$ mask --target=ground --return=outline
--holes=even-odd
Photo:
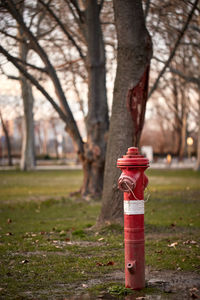
[[[100,201],[83,201],[79,195],[72,193],[80,188],[82,177],[82,171],[38,171],[28,173],[13,171],[0,171],[0,299],[118,299],[120,293],[122,299],[190,299],[200,298],[200,174],[191,170],[167,171],[152,170],[147,172],[150,182],[149,189],[146,193],[145,198],[150,192],[150,197],[145,206],[146,254],[146,279],[147,285],[146,290],[125,296],[121,294],[129,292],[124,287],[124,261],[123,228],[118,225],[108,225],[100,229],[93,229],[101,206]]]

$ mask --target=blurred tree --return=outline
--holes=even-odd
[[[0,50],[31,83],[40,90],[41,93],[48,99],[60,116],[66,125],[66,129],[72,138],[76,147],[79,157],[83,165],[84,175],[84,182],[82,190],[82,194],[96,196],[101,194],[103,182],[103,176],[105,157],[106,141],[105,137],[108,129],[108,114],[105,79],[105,53],[100,21],[100,14],[102,7],[103,1],[86,1],[84,5],[76,1],[66,1],[64,5],[59,5],[61,14],[63,7],[68,7],[71,12],[68,16],[69,20],[73,16],[77,26],[82,35],[79,41],[75,37],[71,35],[71,27],[68,27],[66,23],[62,23],[62,19],[56,15],[57,1],[48,3],[39,0],[40,6],[47,11],[53,23],[55,29],[55,22],[60,31],[55,34],[68,39],[75,48],[84,64],[88,74],[88,111],[86,120],[87,136],[87,141],[85,144],[82,139],[76,123],[64,93],[62,83],[55,68],[50,60],[48,52],[43,44],[38,42],[38,38],[35,31],[30,29],[27,24],[32,12],[32,24],[37,13],[34,3],[27,3],[27,7],[31,13],[27,13],[28,17],[24,19],[15,2],[11,0],[1,3],[1,8],[9,13],[17,23],[26,39],[30,47],[40,58],[44,66],[43,68],[32,64],[28,64],[29,67],[46,74],[51,81],[54,87],[56,95],[60,105],[55,101],[48,91],[44,89],[37,77],[33,76],[31,72],[27,69],[27,63],[18,59],[4,48],[1,46]]]
[[[21,89],[23,104],[24,115],[23,116],[23,131],[22,148],[20,166],[21,170],[28,171],[34,169],[36,164],[35,159],[35,146],[34,125],[33,110],[34,100],[32,90],[32,86],[24,75],[20,71],[19,82],[20,80]],[[29,50],[30,50],[25,37],[23,31],[19,26],[18,30],[19,46],[19,60],[26,63]],[[20,12],[23,20],[24,18],[24,3],[22,2],[17,6]]]
[[[9,132],[8,123],[7,125],[3,118],[1,111],[0,112],[0,119],[3,131],[4,132],[5,140],[7,148],[8,161],[8,165],[11,166],[13,165],[12,161],[12,157],[11,144]]]
[[[165,47],[157,47],[153,58],[155,61],[153,71],[156,73],[161,70],[150,92],[151,96],[155,90],[156,94],[154,101],[157,101],[160,93],[165,102],[166,106],[164,108],[163,104],[155,106],[158,110],[158,115],[168,120],[169,126],[173,125],[174,131],[174,140],[175,152],[181,160],[186,153],[186,139],[187,135],[191,129],[191,123],[196,123],[197,128],[200,116],[191,118],[191,116],[197,116],[197,97],[190,91],[195,90],[194,83],[198,86],[200,53],[199,42],[199,1],[176,1],[172,2],[167,0],[163,1],[162,5],[155,0],[151,3],[149,11],[152,19],[148,23],[156,38],[164,43]],[[167,60],[163,59],[168,56]],[[168,113],[165,112],[167,108]]]

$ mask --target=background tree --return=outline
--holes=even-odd
[[[0,110],[0,119],[1,123],[5,138],[6,145],[7,149],[8,161],[8,165],[11,166],[13,165],[12,160],[11,144],[9,133],[9,130],[8,126],[4,120],[2,114]]]
[[[68,103],[63,89],[62,82],[57,73],[56,69],[50,60],[49,55],[42,43],[39,43],[34,31],[30,31],[21,13],[12,0],[8,0],[1,5],[3,9],[7,11],[17,23],[24,35],[32,50],[40,59],[40,63],[44,67],[34,66],[29,64],[29,71],[23,61],[19,62],[15,56],[8,52],[5,48],[1,46],[0,50],[31,83],[40,90],[40,91],[50,102],[59,114],[66,125],[66,129],[72,138],[76,147],[79,157],[83,165],[84,175],[84,182],[82,190],[83,195],[90,194],[94,196],[99,195],[102,189],[106,142],[105,136],[108,129],[108,115],[106,91],[105,80],[105,53],[100,21],[100,14],[102,7],[102,2],[92,1],[87,1],[84,6],[80,7],[76,1],[67,1],[67,4],[59,6],[60,10],[67,6],[71,12],[71,16],[73,16],[82,35],[80,41],[84,41],[83,48],[83,52],[75,38],[73,38],[70,32],[70,27],[66,26],[56,14],[56,2],[48,4],[42,1],[38,1],[48,12],[50,18],[54,20],[60,31],[59,35],[69,40],[75,48],[83,62],[88,74],[88,112],[86,120],[87,136],[87,143],[83,143],[81,136],[71,110]],[[30,71],[31,68],[46,74],[54,86],[56,95],[59,101],[59,106],[51,95],[44,89],[38,80],[34,77]],[[34,6],[29,5],[34,12]]]
[[[21,73],[19,78],[20,82],[23,102],[24,115],[23,126],[23,131],[22,150],[20,166],[21,170],[25,171],[34,169],[35,165],[35,148],[34,125],[33,110],[34,100],[32,91],[32,87],[31,85],[25,76]],[[20,40],[19,45],[19,59],[26,63],[28,54],[29,48],[28,46],[22,30],[19,27],[18,32],[18,36]],[[20,8],[23,17],[23,3]]]

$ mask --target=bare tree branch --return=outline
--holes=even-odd
[[[21,39],[16,36],[12,35],[7,32],[3,31],[5,30],[0,29],[0,33],[4,34],[4,35],[13,39],[19,42],[24,43],[25,43],[25,41]]]
[[[145,19],[145,21],[148,15],[150,6],[151,0],[146,0],[146,4],[144,13]]]
[[[191,76],[183,74],[182,72],[176,69],[169,67],[170,71],[175,74],[178,75],[186,81],[189,82],[196,84],[199,86],[200,86],[200,78],[198,78]]]
[[[84,154],[83,142],[78,128],[70,108],[67,102],[65,95],[58,77],[57,76],[56,72],[49,59],[48,56],[44,50],[40,45],[37,40],[37,39],[30,30],[26,26],[20,13],[17,9],[15,3],[11,0],[7,0],[6,7],[11,15],[12,15],[19,25],[23,31],[33,48],[40,57],[47,69],[47,71],[54,85],[55,90],[62,109],[65,116],[65,123],[66,121],[66,116],[68,120],[67,125],[68,132],[72,137],[77,146],[79,154]],[[17,63],[17,67],[20,71],[20,69],[27,74],[29,81],[31,75],[26,72],[19,63],[15,61],[15,65]],[[51,101],[53,100],[40,85],[37,87],[41,90],[42,89],[42,93],[45,94],[48,100]],[[31,76],[31,80],[34,81],[34,84],[40,84],[32,77]],[[58,109],[59,106],[52,102],[53,107],[56,105]]]
[[[1,65],[0,67],[1,73],[7,77],[9,79],[16,80],[20,80],[20,77],[15,76],[7,74],[2,67]]]
[[[192,18],[194,12],[197,6],[199,0],[195,0],[195,1],[193,4],[192,8],[184,25],[174,46],[174,47],[171,52],[168,59],[165,64],[163,68],[159,74],[154,84],[149,93],[148,97],[150,98],[153,93],[156,89],[161,78],[165,72],[174,56],[182,38],[187,29],[190,22]]]
[[[41,68],[34,65],[26,62],[17,57],[15,57],[16,60],[21,63],[34,69],[43,73],[47,74],[47,69],[45,68]]]
[[[66,124],[67,117],[64,113],[56,103],[53,99],[46,91],[31,74],[27,72],[25,68],[20,65],[17,61],[15,57],[11,56],[0,44],[0,51],[8,60],[9,61],[33,84],[48,100],[52,105],[54,108],[58,113],[62,119]]]
[[[81,58],[84,60],[85,58],[80,47],[79,47],[74,39],[71,35],[66,29],[63,24],[60,20],[50,8],[50,7],[41,0],[38,0],[39,2],[40,3],[46,8],[49,13],[50,16],[53,17],[53,18],[57,23],[60,27],[64,33],[72,43],[73,45],[77,50]]]
[[[79,17],[80,22],[83,23],[84,23],[84,14],[80,9],[79,4],[78,6],[77,0],[72,0],[68,1],[70,0],[65,0],[65,2],[69,5],[71,4],[68,2],[71,2],[76,10],[77,13]]]

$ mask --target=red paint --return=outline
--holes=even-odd
[[[127,107],[131,114],[134,125],[136,141],[136,145],[139,140],[139,137],[141,133],[143,127],[146,108],[146,104],[148,97],[148,88],[149,74],[150,66],[148,65],[145,70],[142,76],[136,86],[129,90],[127,96]]]
[[[124,229],[125,251],[125,286],[135,290],[139,290],[145,287],[145,260],[144,237],[144,214],[136,214],[133,213],[129,214],[124,214]],[[148,179],[144,172],[149,166],[149,160],[142,155],[139,155],[138,148],[132,147],[128,149],[127,154],[117,160],[117,166],[123,171],[119,179],[119,188],[124,191],[124,201],[128,201],[135,200],[137,201],[144,200],[144,190],[148,184]],[[140,204],[144,202],[138,203]]]

